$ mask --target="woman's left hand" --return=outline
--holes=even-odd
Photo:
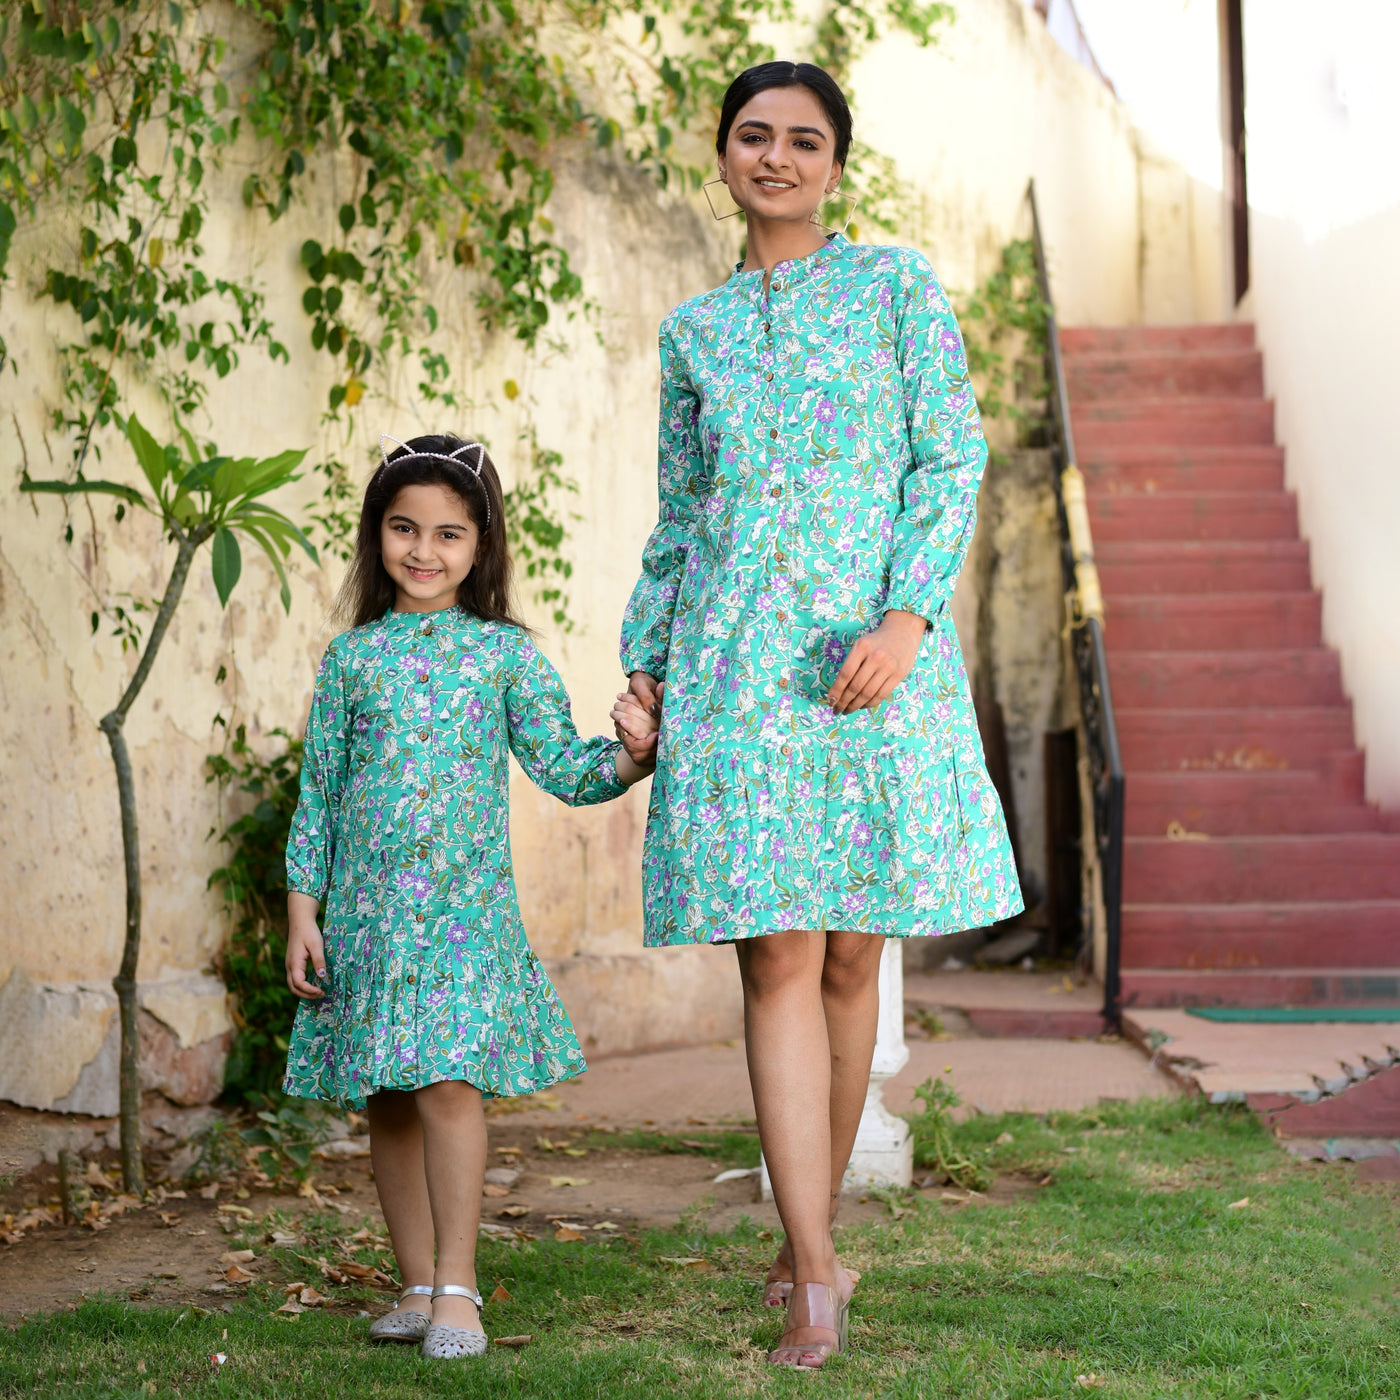
[[[836,713],[845,714],[864,708],[873,709],[890,697],[897,685],[907,677],[917,659],[920,643],[929,623],[924,618],[908,612],[890,610],[876,630],[858,639],[851,648],[828,694],[827,702]]]

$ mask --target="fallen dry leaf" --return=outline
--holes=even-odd
[[[1107,1377],[1098,1375],[1094,1373],[1076,1375],[1076,1383],[1083,1388],[1100,1388],[1108,1385]]]
[[[492,1340],[495,1345],[514,1348],[519,1348],[529,1345],[533,1340],[533,1335],[519,1335],[521,1336],[497,1337]]]
[[[549,1178],[549,1185],[554,1188],[581,1187],[591,1184],[591,1179],[565,1176],[553,1176]]]
[[[215,1181],[210,1183],[198,1189],[198,1195],[205,1200],[215,1200],[223,1183]]]
[[[333,1300],[321,1293],[313,1286],[307,1286],[302,1288],[298,1296],[298,1302],[307,1307],[325,1306]]]
[[[218,1213],[235,1215],[242,1218],[251,1219],[254,1213],[250,1208],[238,1205],[231,1202],[220,1202],[216,1208]]]
[[[376,1287],[387,1287],[391,1288],[395,1286],[393,1280],[375,1267],[348,1261],[343,1261],[337,1266],[340,1271],[352,1278],[368,1281]]]
[[[661,1257],[660,1262],[678,1267],[705,1270],[711,1269],[715,1266],[703,1257],[687,1256],[681,1257]]]
[[[514,1219],[528,1215],[530,1212],[529,1207],[522,1205],[511,1205],[503,1208],[498,1212],[498,1216],[502,1218]]]
[[[281,1231],[274,1231],[267,1238],[272,1245],[280,1247],[293,1247],[300,1243],[300,1238],[296,1233]]]
[[[576,1147],[565,1147],[561,1149],[564,1155],[576,1158],[586,1157],[588,1149]]]
[[[256,1257],[255,1252],[251,1249],[229,1250],[220,1255],[218,1262],[226,1266],[233,1264],[245,1264],[253,1262]]]
[[[235,1263],[230,1265],[223,1275],[226,1282],[233,1283],[247,1283],[252,1281],[256,1275],[245,1270]]]
[[[182,1218],[180,1214],[176,1212],[158,1212],[157,1217],[161,1225],[168,1228],[173,1227],[180,1222]]]
[[[303,1313],[306,1309],[298,1302],[293,1299],[289,1298],[275,1311],[276,1313],[297,1314]]]
[[[1250,1197],[1245,1197],[1228,1204],[1227,1209],[1236,1210],[1250,1206]]]
[[[498,1198],[509,1196],[511,1193],[511,1188],[501,1185],[490,1183],[484,1183],[482,1194],[487,1197]]]
[[[573,1228],[566,1226],[561,1226],[555,1232],[554,1237],[557,1242],[579,1242],[585,1239],[584,1234]]]
[[[492,1304],[497,1304],[512,1301],[512,1296],[502,1283],[498,1283],[495,1289],[489,1297],[487,1301]]]
[[[495,1149],[498,1154],[509,1156],[518,1156],[522,1155],[522,1149],[517,1146],[500,1146]]]
[[[600,1231],[616,1231],[622,1228],[615,1223],[610,1221],[604,1221],[596,1224],[592,1227],[595,1232]]]

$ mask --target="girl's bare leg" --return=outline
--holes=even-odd
[[[486,1136],[481,1091],[463,1081],[440,1081],[416,1092],[414,1096],[422,1126],[425,1173],[433,1228],[437,1244],[437,1265],[432,1279],[435,1286],[452,1284],[476,1288],[475,1253],[486,1162]],[[433,1301],[434,1322],[471,1331],[482,1328],[476,1304],[460,1296],[444,1296]]]
[[[432,1284],[434,1261],[434,1234],[424,1166],[423,1135],[414,1095],[408,1092],[386,1091],[371,1096],[367,1102],[371,1144],[371,1159],[379,1198],[398,1266],[401,1287]],[[399,1310],[430,1311],[427,1295],[413,1295],[403,1301]]]
[[[831,1069],[829,1115],[831,1138],[831,1167],[829,1183],[829,1225],[836,1219],[844,1176],[853,1147],[865,1101],[878,1024],[878,975],[884,937],[840,930],[827,933],[821,985],[822,1007],[826,1023]],[[791,1276],[792,1252],[786,1239],[779,1250],[777,1276]]]

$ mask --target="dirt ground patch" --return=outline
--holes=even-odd
[[[319,1200],[282,1190],[224,1186],[209,1200],[195,1187],[157,1190],[153,1202],[113,1215],[101,1229],[61,1224],[34,1225],[15,1244],[0,1244],[0,1314],[11,1318],[75,1306],[90,1295],[122,1296],[139,1305],[218,1307],[232,1296],[220,1256],[236,1245],[239,1231],[277,1228],[296,1232],[298,1218],[332,1209],[344,1218],[346,1236],[363,1229],[382,1237],[384,1226],[367,1157],[319,1164],[314,1180]],[[521,1230],[548,1239],[562,1222],[585,1236],[600,1226],[622,1232],[673,1227],[685,1215],[713,1231],[727,1231],[745,1217],[767,1229],[781,1230],[775,1207],[759,1200],[755,1176],[715,1181],[729,1163],[705,1155],[608,1146],[583,1123],[545,1129],[524,1116],[491,1120],[491,1166],[520,1172],[517,1182],[483,1198],[482,1224],[489,1231]],[[16,1180],[0,1195],[0,1218],[54,1205],[59,1197],[56,1169],[43,1164]],[[917,1194],[950,1210],[1011,1203],[1037,1188],[1033,1181],[1007,1176],[983,1196],[929,1183]],[[889,1216],[889,1206],[879,1199],[848,1199],[841,1220],[849,1225]],[[393,1294],[381,1289],[371,1302],[362,1294],[342,1307],[387,1307]],[[109,1153],[101,1160],[115,1179],[115,1156]]]

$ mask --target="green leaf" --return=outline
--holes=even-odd
[[[282,558],[273,540],[257,526],[241,521],[239,528],[257,542],[273,566],[280,580],[280,597],[285,611],[289,612],[291,603],[291,591]]]
[[[127,420],[126,435],[130,441],[139,463],[158,500],[169,470],[169,465],[166,453],[139,421],[134,412]]]
[[[230,530],[221,527],[214,533],[212,551],[212,569],[214,581],[222,606],[226,607],[229,598],[241,575],[241,550],[237,538]]]
[[[150,511],[151,506],[140,492],[129,486],[105,480],[93,480],[80,477],[72,482],[53,480],[34,480],[26,477],[22,479],[19,489],[23,492],[67,495],[96,493],[113,495]]]

